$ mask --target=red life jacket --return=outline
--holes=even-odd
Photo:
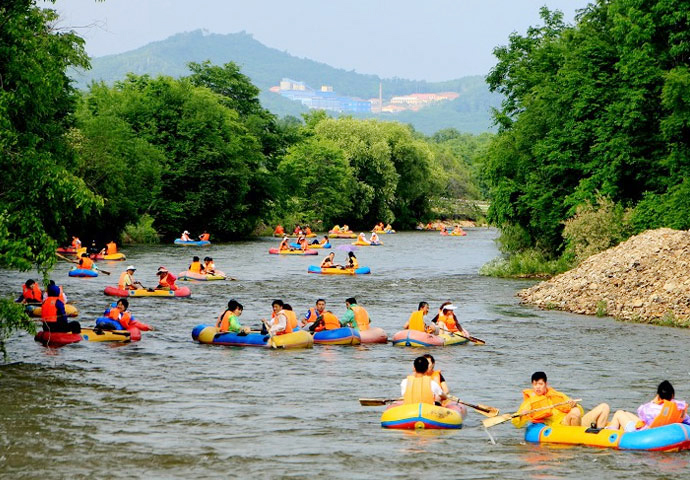
[[[41,315],[42,321],[48,323],[52,323],[57,322],[57,313],[56,302],[60,299],[57,297],[48,297],[42,304],[41,311]]]
[[[25,300],[32,300],[38,302],[42,302],[42,295],[40,289],[35,282],[30,289],[24,284],[22,287],[22,295]]]

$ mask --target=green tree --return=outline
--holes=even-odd
[[[83,40],[71,32],[56,32],[52,27],[58,17],[54,11],[40,9],[31,0],[13,0],[0,3],[0,164],[3,174],[0,179],[0,267],[27,271],[34,265],[46,275],[55,262],[56,240],[64,240],[66,236],[64,227],[99,206],[100,201],[73,172],[74,156],[65,135],[71,124],[76,95],[65,72],[71,66],[88,67],[88,61],[83,48]],[[15,330],[21,328],[32,330],[34,325],[10,299],[0,299],[0,349],[5,353],[4,340]]]

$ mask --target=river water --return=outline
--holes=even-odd
[[[332,346],[296,351],[220,347],[194,344],[189,333],[194,325],[212,322],[231,297],[245,305],[241,321],[252,326],[270,313],[273,298],[282,298],[302,313],[321,296],[339,317],[345,312],[344,299],[354,295],[389,336],[400,329],[420,300],[429,301],[433,310],[446,299],[455,302],[462,325],[487,345],[438,348],[432,352],[453,393],[466,401],[499,407],[503,413],[516,410],[533,370],[546,370],[551,385],[590,406],[603,401],[630,410],[652,397],[659,380],[668,379],[675,385],[678,398],[690,398],[690,367],[687,360],[688,331],[534,309],[517,303],[515,293],[532,282],[481,277],[476,271],[497,254],[494,229],[470,229],[466,237],[443,237],[428,231],[382,236],[386,246],[358,249],[359,264],[371,266],[372,275],[358,277],[309,275],[306,268],[323,257],[282,257],[266,254],[277,242],[271,239],[207,247],[141,246],[126,248],[127,262],[101,264],[114,275],[85,280],[66,276],[70,264],[60,263],[52,275],[81,310],[78,320],[89,326],[112,298],[102,295],[104,286],[115,283],[126,263],[137,266],[137,278],[146,285],[155,283],[155,270],[162,264],[174,272],[183,271],[193,255],[211,255],[218,267],[239,280],[191,284],[191,299],[130,298],[133,315],[157,328],[139,342],[121,346],[84,342],[55,350],[42,347],[26,334],[14,335],[7,344],[12,363],[0,367],[0,478],[229,478],[257,476],[272,478],[526,478],[686,478],[690,462],[689,452],[671,454],[601,450],[582,447],[557,448],[524,444],[522,433],[507,423],[490,429],[497,443],[491,445],[476,413],[469,413],[462,430],[441,432],[404,432],[381,429],[379,421],[382,408],[359,406],[358,397],[396,397],[400,382],[421,350],[380,345],[353,347]],[[29,275],[0,270],[0,295],[16,295]],[[337,251],[340,262],[346,253]]]

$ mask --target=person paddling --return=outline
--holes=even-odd
[[[446,396],[449,392],[449,388],[445,379],[442,374],[441,370],[435,370],[435,361],[434,357],[430,354],[425,354],[424,357],[428,360],[429,364],[429,368],[426,373],[426,375],[430,376],[432,380],[439,384],[441,388]]]
[[[603,428],[607,421],[610,409],[607,403],[601,403],[585,414],[584,409],[573,401],[566,395],[550,387],[547,382],[547,375],[542,371],[533,372],[531,379],[532,388],[523,390],[523,401],[517,412],[524,412],[564,402],[570,402],[550,409],[537,411],[531,414],[516,417],[511,420],[515,428],[522,428],[528,423],[543,423],[547,425],[564,425],[575,426],[584,425],[588,426],[593,425],[599,428]]]
[[[124,272],[120,275],[118,283],[118,288],[122,290],[131,290],[144,289],[143,285],[139,282],[134,280],[134,273],[136,269],[133,265],[129,265]]]
[[[22,292],[21,296],[16,300],[25,304],[41,304],[43,301],[43,296],[39,286],[33,279],[28,279],[22,286]]]
[[[651,401],[641,405],[637,410],[637,415],[623,410],[619,410],[615,412],[610,423],[605,427],[608,429],[623,429],[628,432],[653,428],[674,423],[679,423],[690,424],[690,417],[687,413],[688,404],[684,401],[675,399],[675,391],[672,385],[668,380],[664,380],[658,386],[656,396]]]
[[[79,269],[90,270],[96,270],[94,262],[90,258],[88,253],[82,253],[80,258],[78,262],[78,267]]]
[[[203,271],[208,274],[215,274],[215,265],[212,258],[210,257],[206,257],[205,256],[204,261]]]
[[[189,272],[198,274],[205,273],[203,270],[203,267],[198,256],[193,256],[192,262],[191,263],[188,267]]]
[[[450,302],[444,302],[439,309],[439,313],[432,320],[432,322],[437,324],[440,333],[445,333],[449,334],[458,333],[463,336],[468,337],[470,336],[469,332],[461,326],[454,312],[458,308]]]
[[[180,240],[185,241],[189,241],[191,240],[189,231],[185,230],[184,230],[180,237]]]
[[[429,362],[427,358],[420,356],[415,359],[413,363],[413,374],[406,377],[400,384],[404,404],[411,404],[424,403],[433,405],[435,404],[439,405],[446,399],[446,395],[439,384],[426,374],[429,369]]]
[[[320,316],[324,313],[326,305],[326,301],[324,299],[320,298],[316,300],[314,308],[313,306],[307,311],[302,320],[301,325],[303,327],[310,323],[315,322],[319,316]]]

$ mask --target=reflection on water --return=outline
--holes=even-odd
[[[514,293],[532,282],[480,277],[477,268],[496,255],[493,230],[473,229],[464,237],[442,237],[434,233],[404,233],[385,237],[385,247],[356,251],[361,264],[371,267],[373,275],[357,277],[309,275],[306,268],[323,257],[276,257],[266,253],[276,242],[272,238],[200,249],[167,246],[127,248],[125,252],[144,285],[153,285],[157,267],[163,265],[175,272],[183,271],[193,255],[212,255],[218,268],[239,279],[234,282],[191,283],[191,299],[130,299],[134,315],[159,330],[145,333],[141,342],[118,346],[82,342],[56,350],[45,349],[24,334],[13,337],[8,345],[14,364],[0,367],[0,472],[13,478],[127,478],[143,476],[158,478],[225,478],[239,476],[350,478],[401,478],[450,476],[454,478],[652,478],[681,476],[688,470],[688,453],[664,454],[525,445],[519,432],[508,423],[490,429],[498,444],[492,446],[476,414],[470,412],[461,431],[398,432],[380,429],[381,408],[359,406],[358,397],[391,397],[399,394],[399,385],[420,350],[379,345],[352,347],[322,347],[301,351],[277,351],[197,345],[190,340],[192,326],[212,322],[232,297],[244,304],[243,323],[253,325],[271,314],[271,300],[282,297],[301,314],[321,296],[338,316],[343,315],[345,297],[354,296],[369,310],[374,323],[393,335],[423,299],[435,307],[448,299],[460,306],[459,319],[472,334],[487,341],[487,345],[436,349],[432,351],[453,392],[468,402],[497,406],[505,413],[515,409],[534,369],[546,370],[553,386],[575,397],[583,397],[586,408],[605,400],[616,408],[632,409],[651,397],[661,376],[673,381],[679,398],[690,398],[687,363],[681,359],[690,338],[689,332],[532,309],[518,304]],[[114,275],[88,279],[69,278],[64,263],[53,274],[82,312],[78,320],[88,326],[112,299],[102,294],[104,286],[114,284],[125,263],[107,263]],[[0,270],[0,294],[16,295],[28,275]]]

